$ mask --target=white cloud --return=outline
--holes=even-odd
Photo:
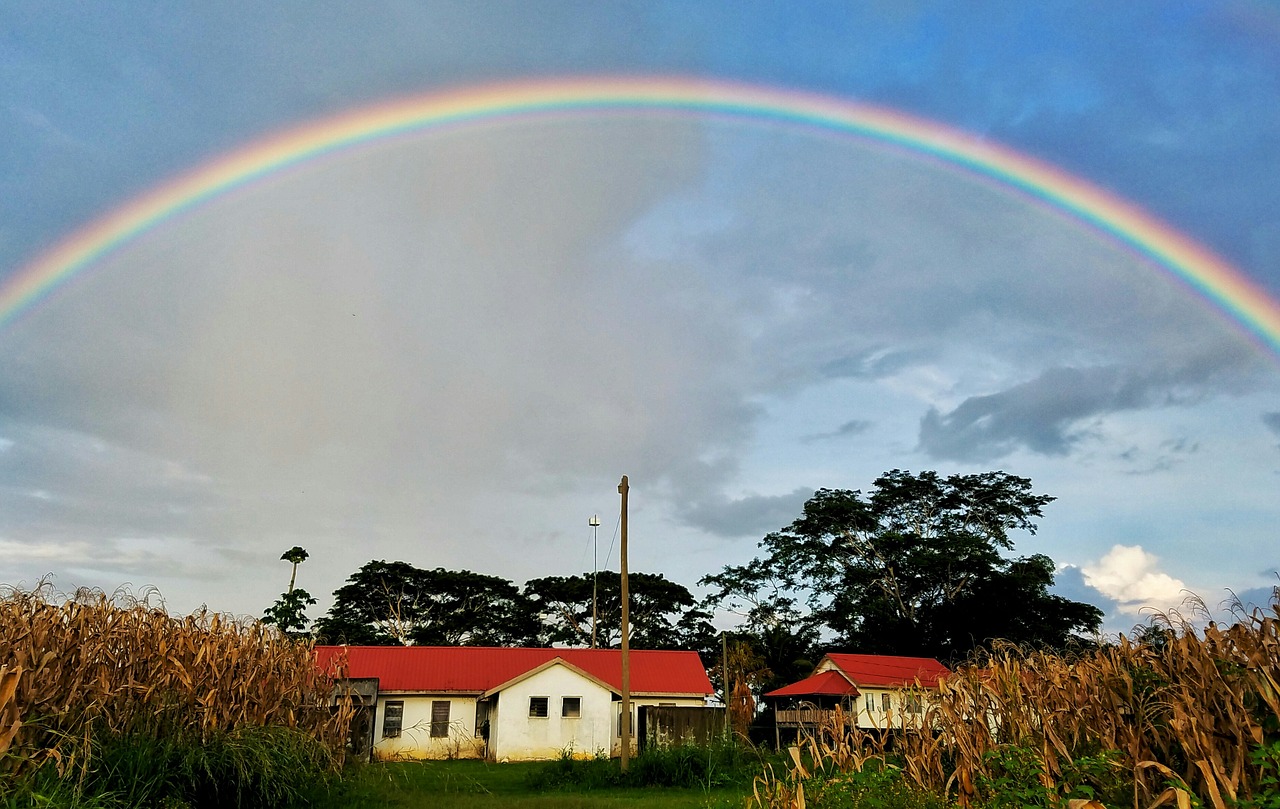
[[[1187,596],[1188,586],[1181,580],[1158,570],[1159,557],[1146,551],[1140,546],[1114,545],[1109,552],[1096,562],[1082,567],[1085,583],[1116,602],[1121,612],[1136,616],[1142,615],[1144,608],[1165,611],[1178,607]]]

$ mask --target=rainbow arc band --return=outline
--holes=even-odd
[[[517,123],[527,118],[586,117],[609,114],[710,117],[787,127],[870,140],[967,172],[1013,190],[1095,230],[1160,270],[1166,277],[1213,308],[1274,360],[1280,363],[1280,304],[1233,266],[1193,240],[1121,198],[1049,164],[954,129],[894,110],[796,91],[688,78],[596,77],[495,84],[400,99],[327,118],[262,139],[154,189],[82,228],[14,275],[0,289],[0,328],[11,322],[60,287],[132,239],[220,195],[295,165],[391,138],[486,123]]]

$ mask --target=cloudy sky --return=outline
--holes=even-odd
[[[590,515],[601,514],[599,558],[615,565],[619,476],[632,480],[631,566],[693,586],[701,575],[750,559],[761,536],[790,522],[816,487],[865,488],[886,469],[1013,472],[1057,499],[1018,553],[1047,553],[1062,565],[1061,591],[1104,607],[1116,631],[1194,591],[1216,606],[1229,592],[1263,599],[1280,578],[1280,359],[1163,269],[1069,215],[944,161],[837,133],[704,116],[615,113],[497,120],[378,141],[269,175],[142,233],[0,328],[0,583],[158,587],[171,609],[260,614],[289,581],[281,552],[300,544],[312,553],[298,578],[321,602],[366,560],[395,559],[525,579],[591,569]],[[1130,202],[1228,261],[1274,298],[1280,291],[1280,7],[1272,2],[856,3],[557,3],[63,4],[17,0],[0,9],[0,283],[148,190],[275,134],[381,102],[519,80],[651,76],[714,79],[894,109],[1041,160]]]

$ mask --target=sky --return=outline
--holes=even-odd
[[[0,583],[157,590],[168,608],[259,615],[289,583],[281,553],[298,544],[311,553],[297,575],[323,612],[346,577],[373,558],[478,571],[516,581],[617,566],[618,480],[630,476],[629,566],[686,584],[756,555],[761,537],[790,523],[817,488],[867,489],[883,471],[1010,472],[1052,497],[1036,533],[1014,536],[1016,554],[1046,553],[1059,564],[1058,592],[1103,607],[1108,631],[1123,631],[1194,593],[1215,609],[1233,594],[1263,604],[1280,578],[1280,354],[1173,272],[1073,214],[941,157],[836,130],[688,111],[591,111],[504,117],[377,138],[278,170],[210,197],[116,244],[28,308],[0,313]],[[17,0],[0,7],[0,294],[58,247],[157,188],[280,134],[379,104],[520,82],[624,79],[705,80],[898,112],[1053,167],[1137,208],[1226,261],[1274,301],[1280,295],[1280,5],[1272,2],[977,2],[755,3],[367,2],[75,5]]]

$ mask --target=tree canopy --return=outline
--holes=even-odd
[[[942,477],[935,473],[894,470],[878,478],[867,495],[858,490],[821,489],[805,504],[802,515],[786,528],[766,536],[760,544],[767,554],[743,566],[730,566],[700,581],[714,590],[708,602],[739,611],[758,629],[781,625],[805,626],[833,637],[833,645],[857,652],[932,656],[951,663],[966,657],[972,650],[998,638],[1020,644],[1063,648],[1081,633],[1097,633],[1102,618],[1100,609],[1049,593],[1056,567],[1048,556],[1005,557],[1014,546],[1009,533],[1018,529],[1033,534],[1043,508],[1054,498],[1033,492],[1030,480],[998,472]]]
[[[701,651],[714,645],[716,632],[710,623],[711,614],[697,608],[695,598],[687,588],[658,574],[629,573],[630,618],[630,647],[640,649],[689,649]],[[565,577],[555,576],[531,580],[525,584],[524,592],[542,621],[545,643],[573,646],[590,646],[592,638],[592,573]],[[597,645],[602,648],[617,648],[621,641],[621,596],[620,573],[602,570],[598,575],[597,620]]]
[[[461,645],[528,646],[537,643],[539,624],[515,585],[505,579],[464,570],[421,569],[404,562],[376,560],[365,564],[334,593],[335,603],[326,616],[315,623],[321,640],[364,645]]]
[[[401,561],[374,560],[359,568],[334,595],[334,603],[327,615],[316,622],[317,635],[322,642],[342,642],[358,645],[403,645],[590,646],[591,638],[592,575],[549,577],[528,581],[522,590],[506,579],[462,570],[422,569]],[[709,623],[710,614],[699,609],[689,589],[658,574],[630,573],[631,644],[634,648],[706,650],[715,644],[715,631]],[[605,648],[619,646],[621,617],[620,576],[614,571],[599,572],[598,645]]]

